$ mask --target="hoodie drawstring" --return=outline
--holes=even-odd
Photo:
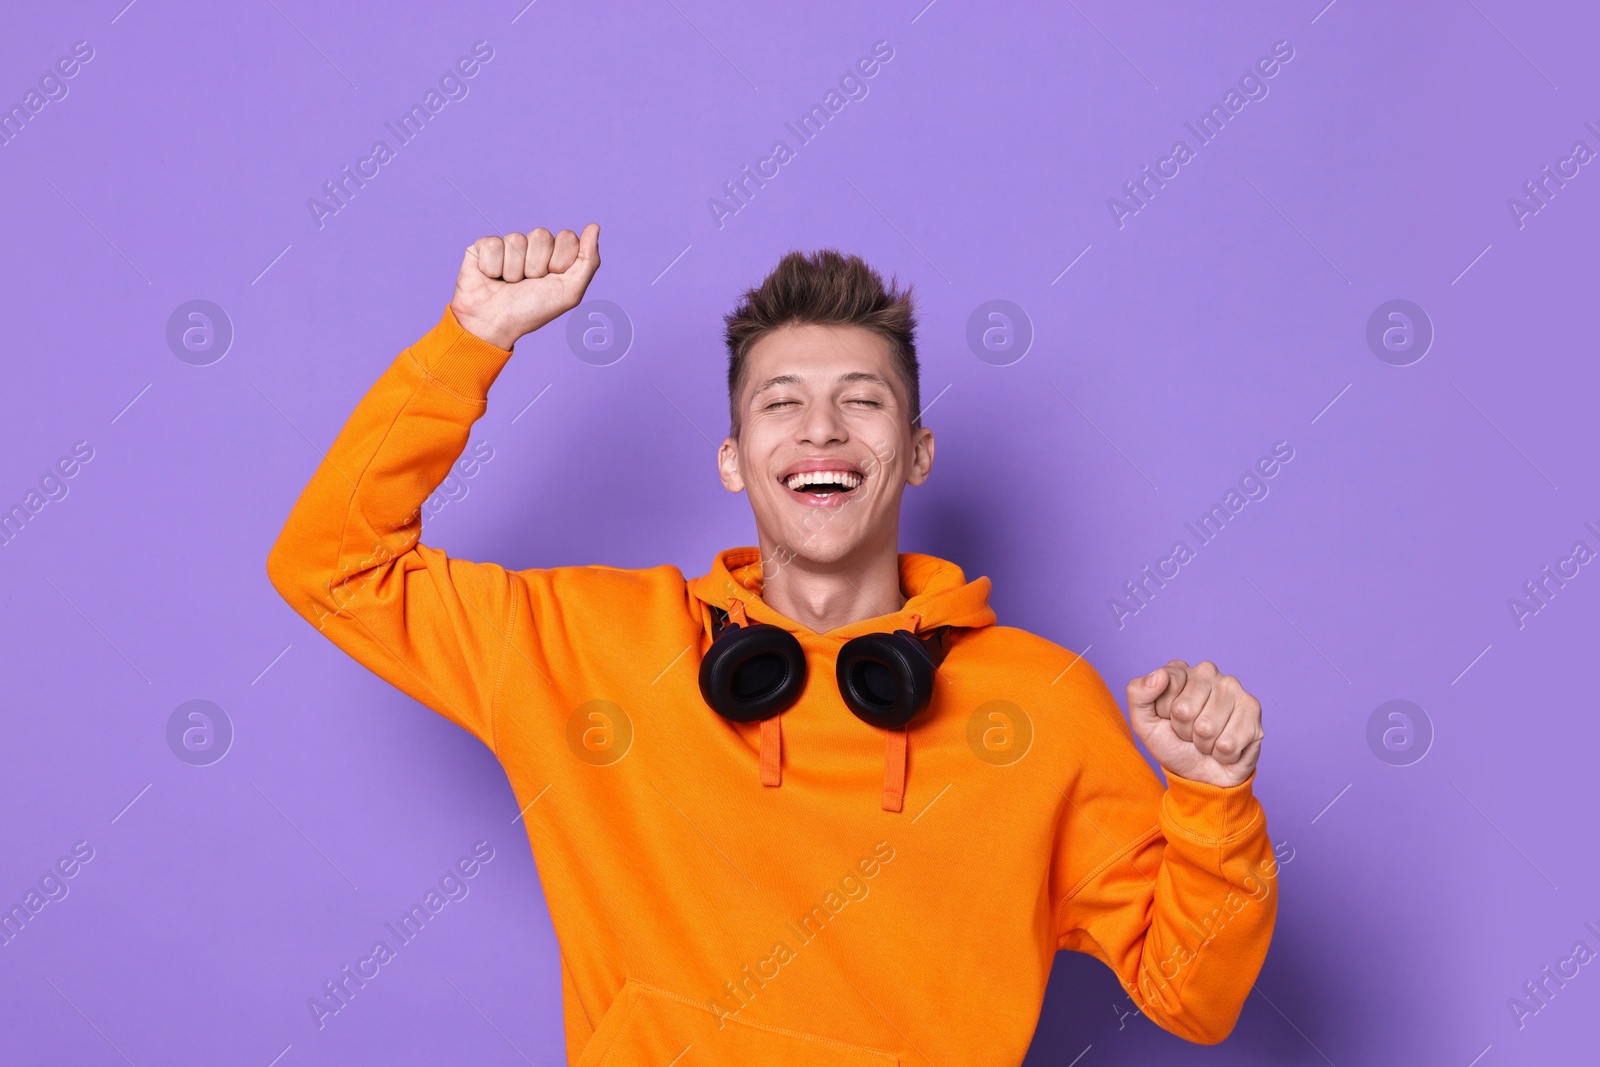
[[[776,787],[781,785],[782,736],[781,723],[782,712],[780,712],[760,722],[759,731],[759,757],[760,779],[764,787]],[[728,613],[730,621],[742,629],[748,627],[749,623],[742,600],[730,597],[728,601]]]
[[[909,736],[908,727],[886,731],[884,777],[881,804],[883,811],[902,812],[905,792],[909,757]],[[914,636],[917,632],[921,621],[920,613],[912,613],[908,618],[907,628]]]
[[[908,758],[908,731],[904,728],[887,731],[883,788],[881,806],[884,811],[899,812],[903,810]]]
[[[761,721],[759,739],[761,781],[764,786],[772,787],[781,786],[781,761],[782,749],[781,712]]]

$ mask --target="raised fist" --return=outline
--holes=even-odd
[[[1261,704],[1232,676],[1224,675],[1209,660],[1192,667],[1181,660],[1173,660],[1148,675],[1129,681],[1127,690],[1131,726],[1165,770],[1181,777],[1222,787],[1233,787],[1248,779],[1256,766],[1263,737]]]
[[[599,224],[589,223],[580,236],[565,228],[553,236],[547,229],[478,238],[466,251],[450,306],[458,322],[471,333],[503,349],[511,349],[517,339],[536,330],[578,305],[600,263],[598,246]]]

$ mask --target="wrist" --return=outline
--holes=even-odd
[[[455,316],[454,310],[447,304],[436,326],[408,350],[410,356],[430,378],[464,398],[482,403],[495,379],[511,357],[511,351],[468,331]]]
[[[451,303],[450,308],[459,325],[470,334],[505,351],[510,351],[521,335],[504,321],[495,321],[462,309]]]
[[[1253,778],[1255,765],[1251,765],[1242,776],[1237,773],[1238,769],[1232,768],[1233,773],[1224,774],[1216,769],[1197,769],[1192,773],[1184,774],[1162,764],[1162,770],[1170,782],[1175,779],[1190,784],[1198,784],[1217,789],[1230,789],[1249,782]]]

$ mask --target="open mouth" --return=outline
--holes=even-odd
[[[857,470],[842,466],[825,469],[796,471],[780,477],[779,481],[790,491],[810,503],[825,505],[843,501],[863,484],[865,476]]]

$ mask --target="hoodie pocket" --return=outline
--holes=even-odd
[[[742,1020],[712,1010],[707,1004],[628,978],[578,1060],[577,1067],[668,1067],[714,1067],[718,1065],[760,1065],[764,1067],[808,1067],[822,1063],[839,1067],[898,1067],[901,1061],[895,1053]]]

